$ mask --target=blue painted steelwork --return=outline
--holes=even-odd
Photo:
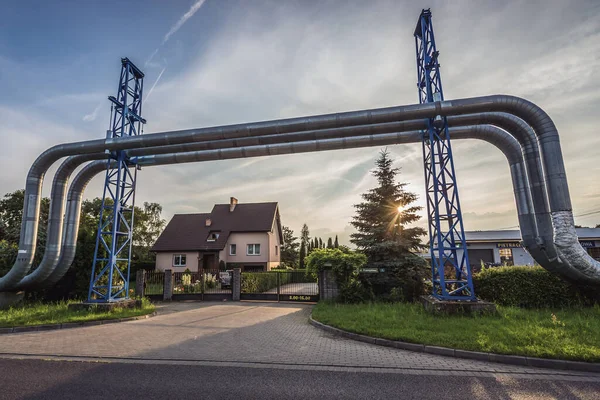
[[[433,296],[443,300],[475,300],[470,266],[466,249],[464,230],[447,121],[445,117],[438,116],[428,119],[428,130],[423,132],[423,153],[427,202],[428,221],[433,289]],[[419,99],[421,104],[444,100],[438,57],[439,53],[436,48],[430,10],[423,9],[414,33],[416,49]],[[452,276],[448,278],[445,273],[447,268]],[[463,249],[459,254],[456,250]]]
[[[128,158],[125,151],[113,151],[108,162],[94,256],[93,266],[88,295],[88,302],[113,302],[129,298],[129,276],[134,218],[134,209],[137,168],[129,169],[136,161]],[[142,134],[142,125],[147,122],[141,117],[144,74],[127,58],[123,58],[121,74],[117,96],[108,96],[111,103],[111,128],[107,133],[107,138],[118,138]],[[112,167],[111,160],[117,161]]]

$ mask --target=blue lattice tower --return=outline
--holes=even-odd
[[[475,300],[470,266],[466,246],[462,216],[460,205],[448,125],[445,117],[438,116],[428,119],[428,128],[423,134],[422,142],[427,200],[428,224],[433,287],[433,296],[444,300]],[[414,33],[416,48],[419,100],[421,104],[444,100],[438,56],[431,19],[432,15],[429,9],[423,9]],[[447,277],[445,273],[450,273],[452,277]]]
[[[128,298],[129,286],[129,275],[132,241],[132,233],[134,225],[134,209],[137,168],[134,160],[129,159],[124,151],[112,151],[108,162],[95,249],[93,266],[88,296],[89,302],[113,302]],[[118,138],[138,135],[142,134],[142,125],[147,122],[141,117],[144,74],[127,58],[123,58],[117,97],[109,96],[111,103],[111,121],[110,128],[107,132],[107,138]]]

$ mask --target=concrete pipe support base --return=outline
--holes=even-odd
[[[8,309],[12,306],[16,306],[23,302],[25,292],[21,291],[19,292],[0,292],[0,310],[4,310]]]
[[[423,305],[425,310],[434,314],[442,314],[453,315],[460,314],[464,315],[487,314],[493,314],[497,312],[495,303],[493,303],[480,300],[474,301],[446,301],[440,300],[430,295],[425,296],[421,296],[421,302]]]

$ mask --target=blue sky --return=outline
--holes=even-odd
[[[107,128],[110,108],[107,96],[115,94],[121,57],[128,56],[146,73],[146,95],[155,86],[144,105],[145,132],[151,132],[417,103],[413,29],[421,8],[432,7],[446,99],[503,93],[529,98],[551,114],[560,131],[575,215],[600,210],[597,115],[600,104],[600,3],[596,1],[476,1],[431,1],[426,3],[393,1],[185,1],[158,1],[3,1],[0,21],[0,192],[6,193],[23,187],[28,167],[38,154],[55,143],[101,138]],[[361,193],[375,185],[369,173],[380,148],[342,151],[150,168],[139,173],[137,202],[152,201],[162,203],[167,219],[174,213],[205,211],[235,195],[241,202],[280,201],[283,222],[298,231],[305,221],[313,233],[325,237],[338,234],[344,242],[352,230],[348,225]],[[466,229],[492,229],[518,225],[506,161],[494,147],[474,141],[455,142],[453,147]],[[410,190],[424,196],[420,145],[389,147]],[[101,177],[86,190],[86,197],[101,196]],[[575,219],[582,225],[600,223],[600,213]]]

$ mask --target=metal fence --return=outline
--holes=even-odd
[[[197,272],[177,272],[173,273],[173,299],[196,299],[205,300],[213,299],[215,300],[226,299],[232,295],[232,272],[228,271],[220,271],[216,269],[202,269]]]
[[[162,271],[147,271],[145,274],[144,291],[144,295],[152,296],[153,295],[163,295],[164,289],[164,281],[165,273]]]
[[[241,275],[241,300],[247,300],[297,301],[317,301],[319,294],[317,280],[315,277],[303,270],[298,271],[279,271],[257,272],[243,272]]]

